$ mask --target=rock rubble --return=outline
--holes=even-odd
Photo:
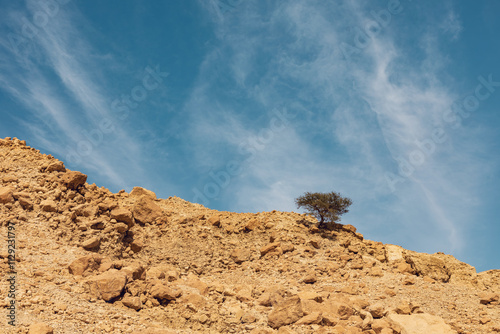
[[[88,184],[86,175],[66,168],[63,162],[27,146],[25,142],[14,138],[0,139],[0,236],[7,241],[8,226],[15,226],[16,258],[9,258],[6,241],[0,248],[1,281],[0,286],[0,306],[7,312],[9,283],[5,277],[13,265],[17,271],[16,300],[16,327],[0,322],[0,333],[322,333],[405,334],[491,333],[500,332],[500,270],[477,273],[473,267],[443,253],[423,254],[365,239],[354,226],[337,224],[320,231],[313,217],[292,212],[233,213],[216,211],[174,197],[159,199],[153,192],[139,187],[115,193],[94,184]]]

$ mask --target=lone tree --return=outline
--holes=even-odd
[[[338,193],[334,192],[326,193],[313,193],[307,192],[303,195],[295,199],[298,208],[305,207],[308,211],[308,213],[312,214],[318,219],[319,223],[318,227],[321,228],[326,227],[326,224],[330,222],[335,222],[340,220],[340,216],[348,212],[348,208],[352,203],[351,199],[343,197]]]

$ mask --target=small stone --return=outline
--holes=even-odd
[[[456,334],[456,331],[452,329],[449,325],[444,322],[442,318],[428,314],[423,313],[419,314],[405,315],[401,315],[393,313],[388,316],[389,320],[393,323],[400,327],[402,333],[427,333],[452,334]]]
[[[14,202],[14,198],[13,195],[14,189],[11,187],[0,187],[0,203],[3,204],[10,203]]]
[[[389,333],[393,334],[392,333],[392,330],[388,321],[384,319],[374,319],[371,325],[371,328],[377,333],[381,333],[384,331],[382,330],[389,329],[391,332]]]
[[[279,242],[274,242],[265,246],[260,249],[261,256],[263,256],[270,252],[274,250],[282,244]]]
[[[380,303],[376,303],[374,304],[369,306],[368,308],[368,312],[370,312],[374,319],[375,318],[381,318],[383,317],[385,313],[385,309],[383,305]]]
[[[262,223],[259,221],[255,219],[251,219],[245,224],[244,229],[244,230],[248,232],[249,231],[253,231],[262,227]]]
[[[213,226],[220,227],[221,225],[220,217],[218,216],[211,216],[207,221],[209,225]]]
[[[124,233],[124,232],[128,231],[129,227],[129,226],[124,223],[117,223],[112,227],[114,227],[116,231],[120,233]]]
[[[50,200],[45,200],[40,203],[40,205],[42,210],[46,212],[57,212],[57,205],[54,201]]]
[[[317,280],[316,275],[313,273],[311,273],[307,275],[301,280],[304,283],[311,284],[315,283]]]
[[[37,323],[30,325],[28,329],[28,334],[53,334],[53,328],[50,326],[44,323]]]
[[[343,225],[342,228],[347,231],[349,231],[353,233],[356,233],[357,229],[352,225],[348,224],[349,225]]]
[[[130,193],[130,196],[133,197],[137,197],[146,196],[153,200],[156,200],[157,198],[156,194],[152,191],[145,189],[141,187],[134,187]]]
[[[231,258],[234,262],[239,264],[246,261],[250,260],[251,256],[251,251],[247,248],[237,248],[232,251],[230,256]]]
[[[408,302],[403,302],[396,307],[395,312],[398,314],[408,315],[411,314],[411,307]]]
[[[61,161],[57,161],[48,165],[48,166],[45,170],[45,171],[50,172],[58,171],[59,172],[65,172],[66,170],[66,169],[63,162]]]
[[[241,321],[243,323],[253,323],[257,320],[255,316],[251,313],[247,312],[242,316]]]
[[[122,303],[127,307],[131,308],[137,311],[138,309],[139,311],[142,307],[142,304],[140,298],[141,297],[137,297],[127,296],[122,299]]]
[[[91,270],[89,271],[97,270],[99,267],[103,259],[102,256],[98,255],[89,255],[80,258],[72,262],[68,267],[69,272],[74,275],[82,275],[89,269]]]
[[[405,278],[402,283],[404,284],[402,285],[414,285],[416,282],[416,280],[414,276],[409,276]]]
[[[25,210],[32,210],[33,208],[33,203],[30,198],[26,197],[20,197],[19,196],[18,201]]]
[[[305,325],[316,324],[320,324],[323,318],[321,314],[321,312],[313,312],[305,316],[298,320],[295,324],[298,325]]]
[[[376,277],[383,277],[384,275],[383,270],[379,267],[373,267],[370,272],[370,275]]]
[[[144,242],[141,240],[135,240],[130,243],[130,247],[133,252],[136,253],[142,250],[144,246]]]
[[[100,244],[100,240],[99,238],[94,236],[94,237],[91,238],[86,240],[82,243],[82,247],[88,250],[90,249],[97,248]]]

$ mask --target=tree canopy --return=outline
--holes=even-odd
[[[327,223],[340,221],[340,216],[348,212],[348,207],[352,204],[352,200],[342,196],[338,193],[334,192],[326,193],[313,193],[307,192],[303,195],[295,199],[298,208],[304,207],[308,212],[316,217],[319,222],[319,227],[324,227]]]

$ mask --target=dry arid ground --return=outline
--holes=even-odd
[[[477,273],[475,268],[443,253],[424,254],[366,239],[352,226],[335,225],[325,230],[318,230],[313,217],[291,212],[234,213],[211,210],[176,197],[157,199],[154,193],[139,187],[127,192],[112,193],[107,189],[86,183],[87,175],[66,169],[63,162],[29,147],[21,139],[0,139],[0,258],[1,262],[0,305],[3,311],[0,320],[0,333],[284,333],[380,333],[385,334],[500,333],[500,269]]]

